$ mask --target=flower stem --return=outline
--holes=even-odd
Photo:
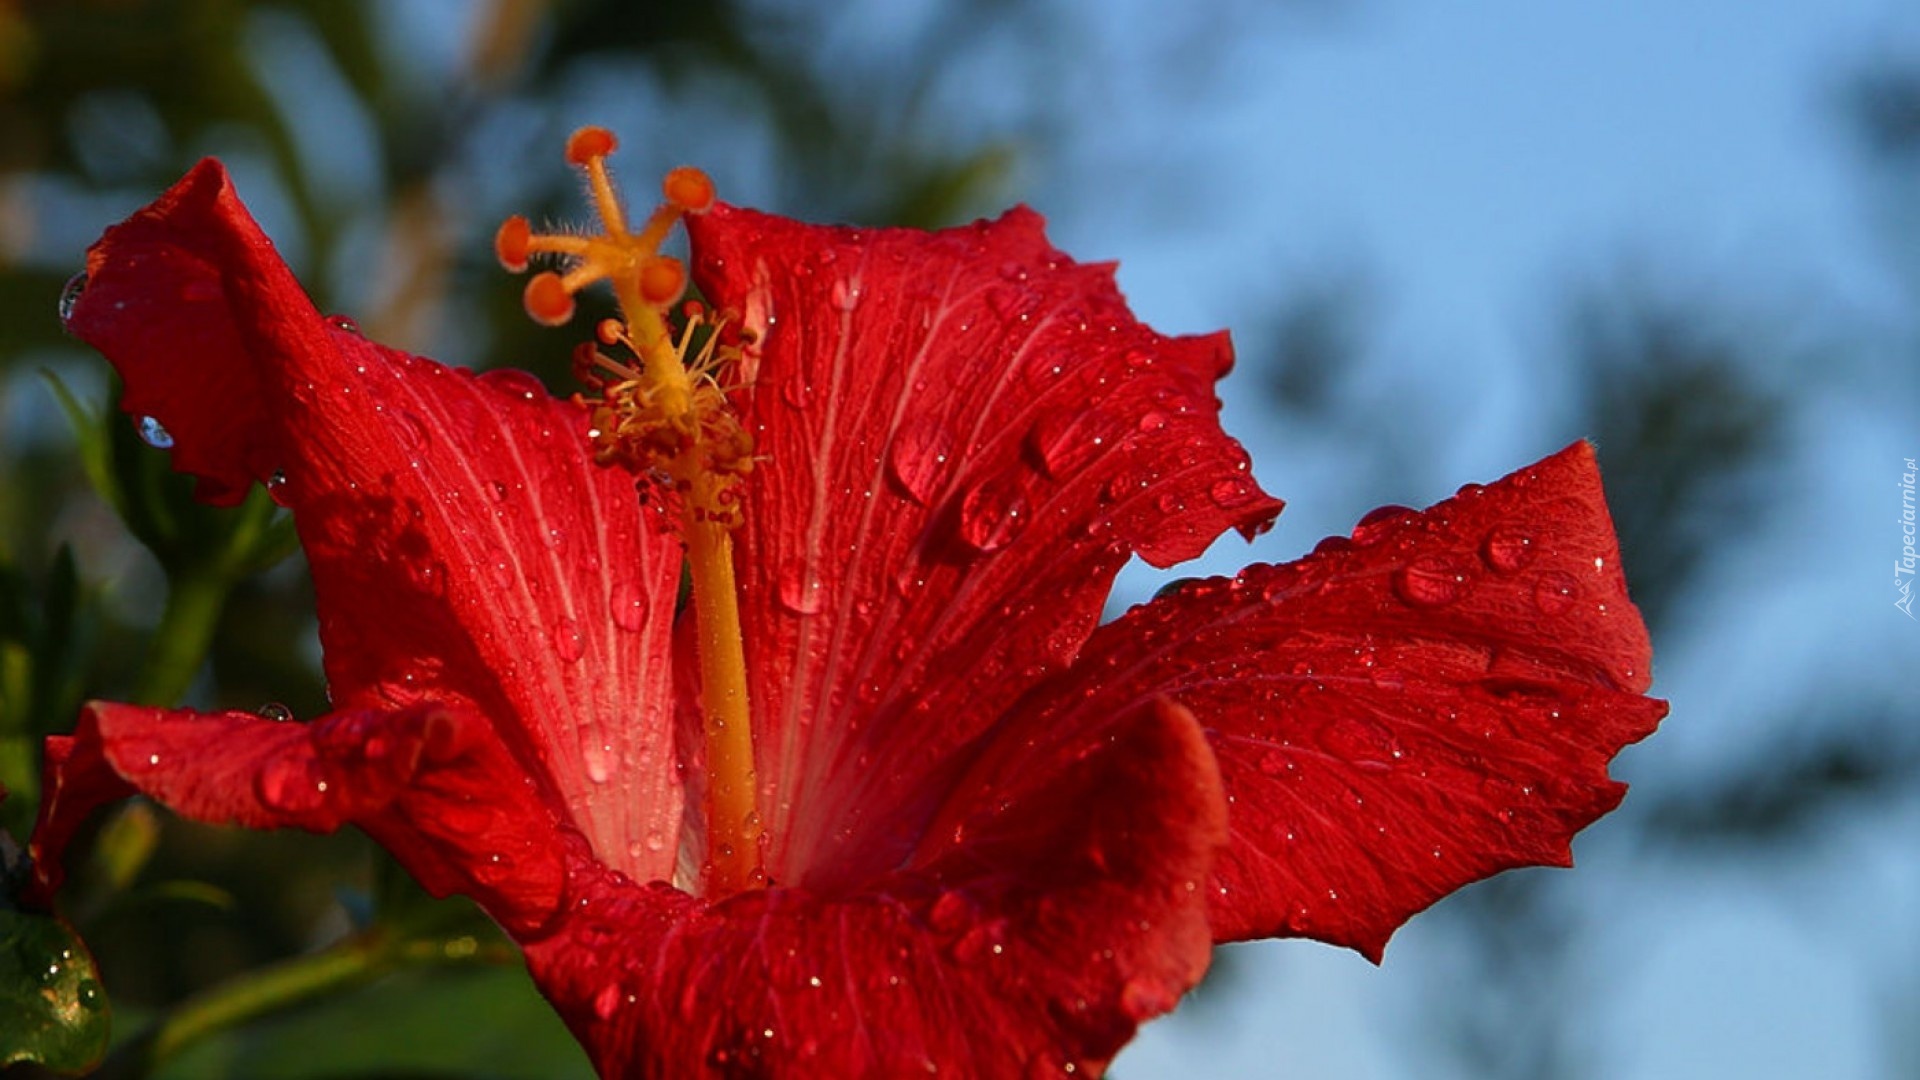
[[[472,962],[510,962],[518,957],[512,950],[479,945],[469,936],[442,941],[404,937],[386,929],[375,928],[346,939],[326,949],[251,972],[189,998],[164,1016],[151,1030],[114,1050],[97,1075],[115,1080],[149,1075],[195,1044],[218,1033],[283,1010],[346,990],[401,968]]]
[[[231,578],[213,569],[178,573],[170,577],[167,600],[131,697],[140,704],[167,706],[175,705],[187,691],[206,657],[220,616],[233,584]]]

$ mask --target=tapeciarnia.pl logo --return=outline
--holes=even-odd
[[[1916,458],[1905,458],[1900,481],[1902,509],[1899,521],[1902,535],[1901,556],[1894,562],[1895,606],[1910,618],[1915,618],[1913,607],[1913,587],[1916,570],[1916,509],[1915,494],[1916,472]]]

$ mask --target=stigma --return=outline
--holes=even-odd
[[[721,373],[741,351],[727,319],[714,317],[695,301],[682,304],[689,280],[684,263],[659,249],[683,215],[705,213],[715,202],[714,185],[702,170],[682,167],[665,175],[661,202],[637,229],[631,228],[605,159],[618,147],[614,136],[602,127],[575,130],[567,142],[566,159],[585,174],[600,228],[588,233],[537,233],[523,216],[508,217],[495,235],[495,255],[507,270],[524,273],[535,258],[550,258],[559,265],[529,277],[522,298],[529,317],[547,326],[567,324],[576,312],[576,295],[603,280],[611,286],[621,317],[600,322],[594,340],[581,344],[573,357],[575,374],[593,393],[581,397],[592,409],[591,437],[597,462],[670,481],[696,518],[731,528],[739,522],[733,488],[751,468],[754,445],[730,407]]]

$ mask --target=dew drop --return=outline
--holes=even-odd
[[[1390,504],[1373,509],[1361,518],[1352,531],[1351,538],[1355,545],[1364,547],[1376,544],[1391,534],[1397,524],[1417,511],[1402,505]]]
[[[605,784],[611,775],[610,756],[608,747],[604,745],[594,745],[586,748],[583,755],[585,769],[588,779],[595,784]]]
[[[613,588],[610,599],[611,615],[616,626],[630,632],[637,632],[643,629],[648,621],[650,613],[646,595],[636,583],[629,581],[622,581]]]
[[[489,489],[494,503],[505,503],[509,496],[509,489],[503,482],[495,481],[490,484]]]
[[[100,983],[92,978],[83,978],[77,984],[75,988],[76,999],[81,1007],[89,1011],[98,1011],[104,1003],[104,997]]]
[[[502,368],[485,372],[478,376],[478,382],[517,398],[530,402],[546,397],[545,385],[534,374],[518,369]]]
[[[572,662],[580,660],[584,656],[585,644],[577,622],[569,617],[563,617],[554,627],[552,639],[556,653],[565,661]]]
[[[1393,583],[1395,593],[1410,606],[1431,608],[1443,606],[1456,600],[1465,592],[1468,582],[1464,574],[1444,557],[1428,555],[1418,558],[1395,573]]]
[[[327,324],[334,329],[357,337],[363,336],[360,326],[353,317],[342,314],[333,314],[326,318]]]
[[[152,416],[142,416],[138,421],[137,428],[139,436],[148,446],[158,449],[170,449],[176,444],[172,435],[158,419]]]
[[[931,502],[946,472],[952,449],[952,431],[942,424],[935,422],[906,428],[897,432],[889,447],[887,461],[889,476],[912,501],[924,507]]]
[[[1031,507],[1016,475],[987,478],[967,493],[960,506],[958,528],[960,538],[978,553],[987,554],[1003,549],[1014,541],[1025,529],[1032,515]]]
[[[325,788],[313,778],[304,762],[287,758],[275,758],[267,764],[260,774],[256,783],[256,790],[261,799],[276,810],[289,813],[305,812],[317,808],[323,800]]]
[[[1516,526],[1505,525],[1496,527],[1488,533],[1481,547],[1481,556],[1490,568],[1501,574],[1512,574],[1526,567],[1533,559],[1536,553],[1529,534]]]
[[[1058,479],[1076,472],[1096,456],[1101,447],[1100,439],[1090,436],[1084,429],[1093,414],[1085,409],[1051,411],[1041,415],[1028,430],[1025,442],[1030,454],[1048,477]]]
[[[88,285],[88,277],[85,271],[72,275],[65,284],[58,299],[57,312],[63,326],[71,321],[76,307]]]
[[[1571,576],[1561,571],[1553,570],[1542,575],[1533,591],[1533,602],[1541,613],[1549,616],[1562,614],[1571,608],[1578,597],[1579,587]]]
[[[287,706],[279,702],[270,702],[261,706],[256,710],[256,714],[265,719],[276,722],[290,722],[294,717],[292,710]]]
[[[1223,509],[1232,509],[1248,504],[1254,497],[1254,489],[1245,477],[1224,477],[1214,482],[1209,489],[1209,496],[1215,505]]]
[[[804,559],[794,559],[783,565],[779,574],[777,595],[782,607],[794,614],[804,616],[816,614],[821,610],[824,600],[823,584],[811,565]]]
[[[426,423],[416,414],[411,411],[403,410],[400,414],[399,433],[402,441],[409,449],[417,452],[426,449],[431,443],[431,433]]]
[[[843,278],[836,278],[830,290],[830,301],[835,308],[843,312],[851,312],[857,308],[863,295],[862,283],[858,280],[849,281]]]
[[[1319,541],[1312,550],[1310,554],[1314,556],[1330,556],[1350,551],[1355,547],[1354,543],[1348,536],[1330,535]]]
[[[804,374],[794,373],[781,380],[780,386],[782,399],[794,409],[805,409],[812,403],[813,389],[811,383]]]
[[[1157,410],[1151,410],[1141,415],[1137,423],[1138,430],[1142,433],[1150,433],[1159,431],[1165,428],[1168,422],[1166,414]]]

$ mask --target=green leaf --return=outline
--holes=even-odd
[[[61,1072],[80,1072],[98,1061],[107,1046],[110,1011],[90,954],[73,930],[53,917],[0,909],[0,1065],[31,1061]]]

